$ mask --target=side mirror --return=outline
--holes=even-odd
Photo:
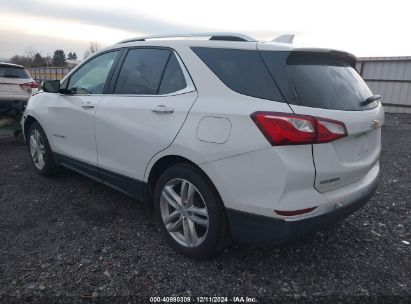
[[[58,80],[52,80],[50,81],[46,81],[42,83],[42,89],[44,92],[57,93],[60,91],[60,81]]]

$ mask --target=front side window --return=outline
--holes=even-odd
[[[67,88],[67,94],[102,94],[103,92],[106,81],[113,64],[117,57],[120,51],[113,51],[98,56],[92,59],[79,68],[70,78]]]

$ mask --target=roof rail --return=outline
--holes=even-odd
[[[272,42],[284,43],[291,44],[293,43],[293,40],[295,35],[293,34],[289,34],[285,35],[281,35],[273,39]]]
[[[139,41],[145,41],[151,39],[171,38],[190,37],[210,37],[209,40],[215,40],[238,41],[242,41],[253,42],[257,41],[253,38],[244,34],[228,32],[206,32],[204,33],[184,33],[165,35],[150,35],[132,38],[121,41],[117,43],[125,43]]]

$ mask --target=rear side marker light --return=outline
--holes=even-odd
[[[295,216],[305,214],[310,212],[317,208],[315,207],[311,207],[313,208],[308,208],[299,210],[289,211],[283,211],[275,210],[275,213],[281,216]]]
[[[286,113],[270,112],[256,112],[251,115],[252,119],[263,134],[273,146],[305,144],[326,143],[348,135],[344,123],[334,120],[318,117],[314,117],[306,115],[302,115]]]

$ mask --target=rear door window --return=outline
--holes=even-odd
[[[164,49],[138,48],[140,49],[133,49],[129,50],[120,70],[114,91],[114,94],[147,95],[157,95],[160,89],[160,85],[168,62],[172,51]],[[167,91],[167,87],[163,87],[163,91]]]
[[[259,54],[257,50],[248,50],[215,48],[193,47],[192,49],[196,54],[223,83],[232,90],[244,95],[277,101],[284,101],[277,87]]]

